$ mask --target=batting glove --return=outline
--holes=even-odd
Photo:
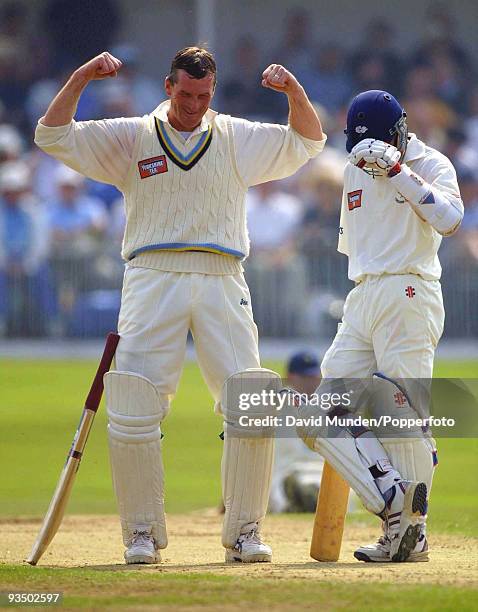
[[[374,178],[379,177],[390,177],[394,176],[400,172],[400,164],[401,152],[394,146],[377,139],[364,139],[354,147],[348,157],[349,162],[361,169]]]

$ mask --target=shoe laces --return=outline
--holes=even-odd
[[[154,540],[150,532],[143,530],[134,530],[130,542],[131,545],[139,545],[154,544]]]
[[[256,529],[252,529],[252,530],[244,534],[241,534],[238,539],[238,543],[242,544],[245,541],[256,544],[260,544],[262,543],[260,539],[259,535]]]

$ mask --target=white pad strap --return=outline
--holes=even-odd
[[[108,434],[113,482],[118,503],[124,542],[127,545],[134,530],[150,528],[157,548],[166,548],[167,539],[164,510],[164,480],[161,453],[161,441],[160,422],[167,413],[169,405],[167,398],[160,396],[152,382],[145,377],[129,372],[111,371],[104,376],[105,391],[109,421]]]

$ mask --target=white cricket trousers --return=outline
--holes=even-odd
[[[121,337],[116,355],[116,369],[142,375],[152,381],[166,405],[175,393],[181,373],[185,354],[188,331],[192,333],[201,371],[218,407],[224,381],[234,373],[250,368],[260,368],[257,328],[253,320],[249,290],[242,275],[213,275],[167,272],[135,267],[126,269],[118,329]],[[273,439],[240,440],[225,436],[221,469],[225,512],[222,541],[225,548],[232,548],[240,534],[260,527],[265,516],[269,494],[273,455]],[[162,511],[162,478],[156,481],[158,524],[162,525],[159,538],[163,548],[167,542]],[[134,516],[141,516],[149,498],[146,492],[134,502]],[[120,510],[127,496],[118,485],[116,489]],[[158,463],[144,468],[159,474],[163,467]],[[152,463],[160,461],[159,456],[150,458]],[[141,479],[143,473],[137,473],[135,477]],[[128,519],[121,520],[128,526]]]
[[[444,321],[444,312],[440,281],[427,281],[414,274],[395,275],[368,276],[349,293],[345,302],[343,319],[333,342],[322,361],[322,375],[327,378],[369,378],[376,370],[391,378],[432,378],[434,353],[443,331]]]
[[[368,378],[377,371],[393,379],[432,379],[434,352],[443,331],[444,321],[444,312],[440,281],[427,281],[414,274],[395,275],[368,276],[349,293],[346,300],[343,319],[333,342],[322,361],[322,375],[326,378]],[[436,456],[436,442],[430,438],[417,438],[408,440],[402,437],[395,438],[385,437],[380,439],[393,465],[405,479],[425,481],[430,494]],[[421,396],[414,390],[410,395],[415,406],[420,407]]]
[[[214,400],[218,403],[223,384],[228,376],[243,369],[260,367],[257,328],[253,320],[249,290],[242,274],[234,275],[212,275],[189,273],[165,272],[146,268],[126,267],[118,329],[121,338],[116,355],[116,369],[140,374],[152,381],[161,395],[172,399],[176,391],[184,362],[188,332],[192,333],[200,368]]]

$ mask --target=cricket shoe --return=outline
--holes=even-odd
[[[226,549],[225,557],[225,561],[229,563],[240,562],[246,563],[263,562],[271,562],[272,558],[272,551],[270,547],[262,542],[256,530],[254,529],[247,533],[240,535],[233,549]]]
[[[423,532],[426,521],[427,509],[427,485],[423,482],[402,480],[393,486],[384,496],[386,500],[386,507],[383,518],[386,522],[386,532],[390,540],[390,561],[395,562],[403,562],[408,560],[411,554],[415,549]]]
[[[375,563],[387,563],[391,561],[390,555],[391,543],[389,536],[384,533],[375,544],[368,545],[359,547],[354,553],[354,557],[360,561]],[[428,548],[428,542],[423,528],[422,532],[415,547],[410,554],[407,560],[409,562],[425,562],[429,561]]]
[[[150,529],[144,528],[146,529],[137,529],[133,531],[132,535],[127,548],[124,554],[126,564],[153,564],[161,562],[161,557],[159,552],[155,547],[155,542]]]

